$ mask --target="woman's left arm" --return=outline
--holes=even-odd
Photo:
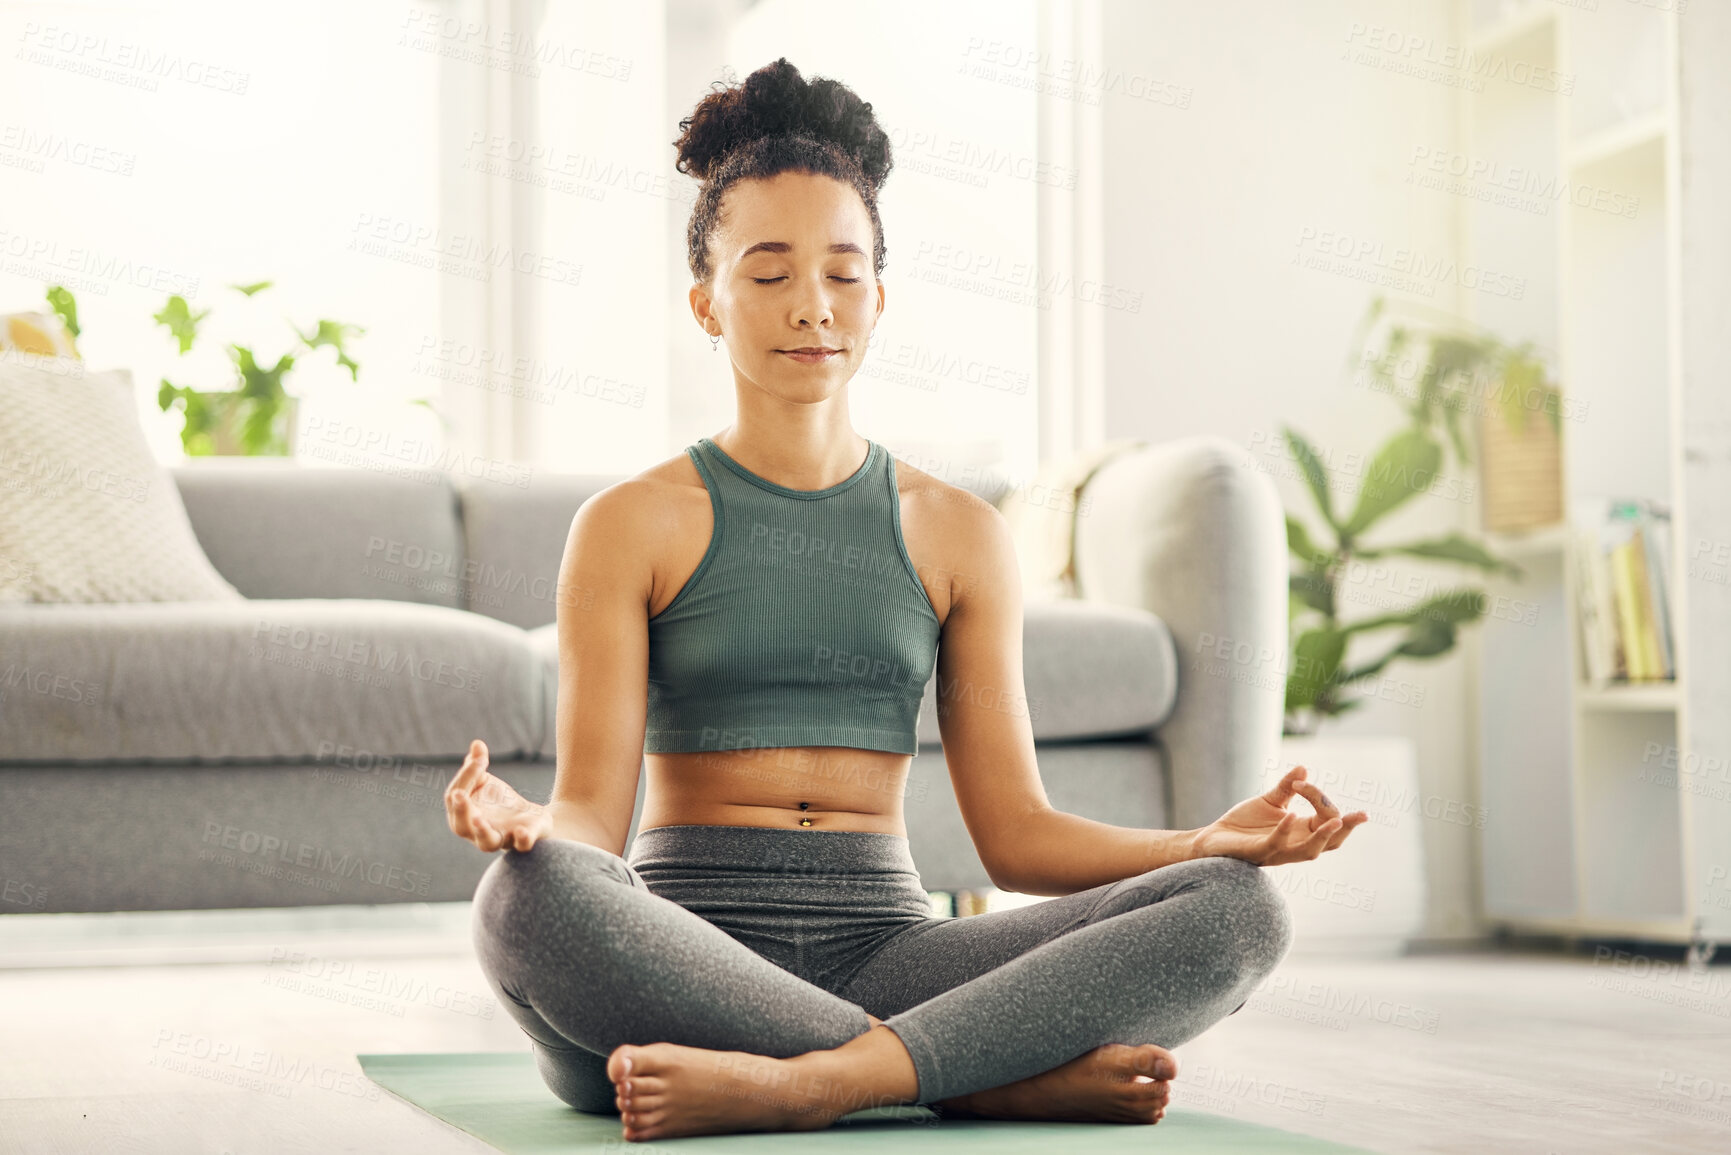
[[[1366,817],[1361,811],[1341,818],[1296,770],[1265,794],[1241,804],[1201,830],[1158,830],[1121,827],[1053,809],[1040,781],[1025,691],[1022,650],[1024,612],[1018,560],[1009,526],[996,507],[977,499],[953,504],[947,514],[947,544],[965,564],[950,571],[951,599],[938,656],[938,719],[944,753],[960,812],[989,878],[999,889],[1046,896],[1067,894],[1196,857],[1219,855],[1245,858],[1263,865],[1308,859],[1336,846]],[[1285,809],[1285,802],[1302,792],[1318,810],[1308,817]]]

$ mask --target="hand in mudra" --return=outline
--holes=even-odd
[[[507,783],[488,771],[489,760],[486,745],[478,739],[473,741],[464,762],[444,793],[449,826],[454,833],[488,852],[505,848],[526,851],[552,828],[548,808],[524,799]]]
[[[1219,819],[1200,830],[1195,841],[1196,857],[1221,856],[1240,858],[1264,866],[1312,860],[1325,851],[1339,847],[1354,828],[1369,819],[1365,811],[1355,811],[1343,816],[1320,790],[1305,779],[1306,767],[1298,766],[1288,771],[1270,791],[1237,804]],[[1296,793],[1309,801],[1316,812],[1307,817],[1286,807]]]

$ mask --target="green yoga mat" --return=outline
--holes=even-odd
[[[880,1149],[906,1155],[934,1152],[1037,1153],[1161,1151],[1162,1155],[1372,1155],[1365,1150],[1173,1105],[1158,1125],[1139,1125],[952,1120],[938,1122],[929,1110],[911,1105],[854,1112],[823,1131],[696,1136],[644,1142],[624,1141],[619,1118],[576,1112],[550,1092],[537,1071],[531,1052],[380,1055],[357,1055],[365,1075],[393,1094],[511,1155],[602,1152],[835,1152]]]

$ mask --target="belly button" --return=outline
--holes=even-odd
[[[809,817],[805,817],[800,820],[800,824],[803,826],[810,826],[813,824],[813,820]]]

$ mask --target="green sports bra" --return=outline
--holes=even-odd
[[[672,602],[649,621],[646,752],[673,752],[826,745],[914,754],[920,703],[935,666],[941,624],[904,546],[893,456],[875,441],[858,471],[834,486],[810,491],[782,487],[745,469],[706,437],[686,449],[708,490],[714,517],[711,538],[703,559]]]

